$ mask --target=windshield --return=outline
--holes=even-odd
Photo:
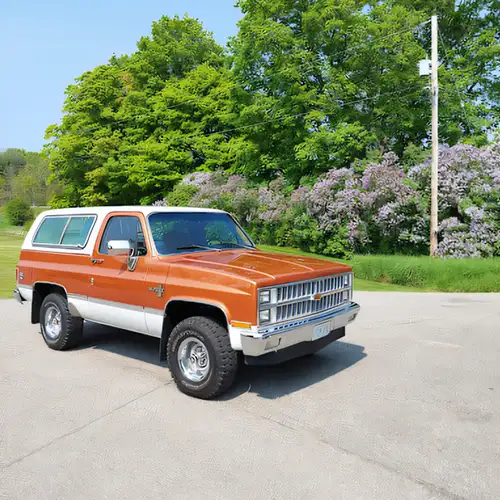
[[[226,213],[210,212],[161,212],[150,215],[149,223],[154,242],[159,255],[169,255],[179,253],[207,251],[219,251],[238,248],[255,248],[253,243],[239,225]]]

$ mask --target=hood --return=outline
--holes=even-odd
[[[331,261],[277,253],[269,253],[258,250],[248,250],[237,249],[218,252],[198,252],[176,256],[175,261],[185,266],[201,267],[205,270],[212,270],[219,273],[242,277],[250,281],[256,282],[260,286],[270,286],[276,284],[305,280],[334,274],[338,274],[351,271],[351,267],[343,264]]]

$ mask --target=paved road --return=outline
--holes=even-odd
[[[12,301],[0,301],[0,498],[11,500],[69,499],[73,500],[132,499],[259,499],[500,499],[500,295],[389,294],[364,292],[356,295],[363,308],[356,324],[350,327],[345,341],[335,343],[316,356],[279,367],[262,369],[245,367],[234,390],[221,401],[204,402],[181,395],[173,385],[167,369],[157,361],[157,340],[87,324],[83,348],[60,354],[45,347],[36,327],[29,324],[29,312]]]

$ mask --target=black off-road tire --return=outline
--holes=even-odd
[[[167,345],[167,361],[171,374],[179,390],[188,395],[202,399],[211,399],[227,391],[234,381],[238,368],[238,359],[237,352],[232,349],[227,331],[221,324],[207,317],[195,316],[186,319],[177,324],[170,334]],[[178,350],[182,342],[189,337],[194,337],[204,344],[208,353],[210,366],[207,376],[200,382],[194,382],[185,377],[179,365],[178,358]]]
[[[63,296],[56,293],[51,293],[43,300],[40,311],[40,322],[41,332],[45,342],[51,349],[58,350],[67,350],[76,347],[81,341],[83,330],[83,319],[71,315],[69,311],[67,299]],[[47,333],[45,328],[46,316],[48,310],[54,306],[61,314],[61,333],[55,338],[51,338]]]

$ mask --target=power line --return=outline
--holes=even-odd
[[[456,80],[452,74],[450,74],[451,79],[454,85],[455,90],[460,102],[460,106],[462,110],[470,132],[472,132],[472,128],[470,120],[462,98],[461,93],[458,87]],[[450,58],[449,58],[447,49],[442,36],[441,32],[439,32],[439,36],[444,52],[446,62],[451,68]]]
[[[327,114],[324,110],[316,109],[312,109],[306,112],[291,114],[269,119],[254,123],[231,128],[220,131],[215,131],[207,133],[199,133],[183,134],[182,139],[201,137],[208,137],[212,135],[218,134],[222,135],[245,129],[256,127],[263,125],[283,121],[292,118],[297,118],[305,116],[315,112],[319,112]],[[333,101],[340,103],[344,106],[358,104],[364,102],[376,100],[382,97],[393,95],[401,94],[408,91],[408,93],[422,89],[421,86],[414,85],[394,91],[382,93],[375,96],[361,98],[345,102],[339,99]],[[83,159],[98,158],[104,156],[110,156],[108,155],[80,155],[76,158]],[[120,154],[137,148],[136,145],[110,154]]]
[[[430,23],[430,20],[426,20],[414,26],[413,27],[409,26],[401,30],[396,31],[382,36],[371,38],[368,37],[364,42],[354,45],[349,45],[343,53],[347,53],[348,54],[356,50],[386,39],[391,38],[397,35],[405,33],[410,31],[414,31],[423,26]],[[396,48],[401,46],[405,42],[402,42],[391,48]],[[310,61],[308,64],[312,64]]]
[[[143,113],[137,114],[127,118],[119,120],[112,120],[107,123],[81,129],[76,133],[72,133],[75,135],[81,135],[85,132],[96,130],[102,127],[123,123],[144,117],[148,117],[156,113],[150,111]],[[197,96],[171,106],[165,107],[161,109],[164,111],[177,108],[185,104],[188,104],[205,98],[208,96]],[[240,84],[234,83],[223,90],[231,90],[241,85]]]
[[[73,134],[76,135],[82,135],[87,132],[90,132],[97,129],[127,122],[145,117],[149,117],[157,113],[150,111],[148,112],[140,113],[124,119],[107,121],[107,123],[84,128]],[[361,47],[366,46],[366,43],[373,43],[390,38],[397,35],[410,31],[414,31],[418,28],[431,22],[427,20],[413,27],[407,27],[401,30],[396,31],[386,35],[369,39],[367,42],[348,47],[345,52],[349,53]],[[199,101],[200,101],[208,96],[198,96],[182,101],[174,105],[163,108],[162,111],[174,109],[184,105]],[[239,87],[244,91],[244,84],[234,83],[223,90],[226,91]],[[312,67],[313,61],[309,61],[300,66],[307,66]],[[396,48],[403,44],[403,42],[395,47]],[[317,57],[316,62],[320,62]]]

